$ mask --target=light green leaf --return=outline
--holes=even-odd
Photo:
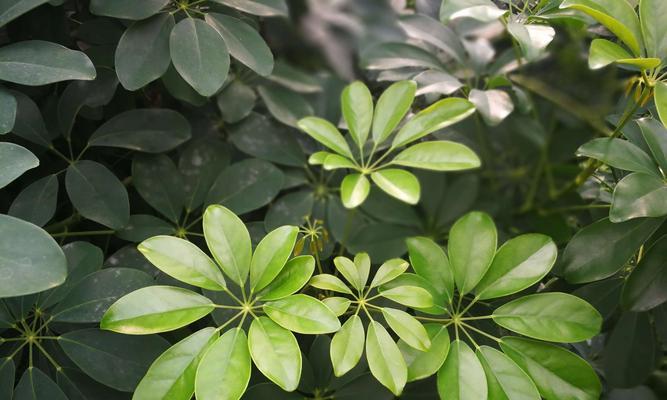
[[[328,297],[322,300],[322,301],[336,316],[340,316],[344,314],[349,308],[351,304],[351,300],[343,297],[339,297],[333,296],[335,297]]]
[[[594,39],[591,44],[589,52],[588,64],[590,69],[599,69],[614,63],[633,66],[646,69],[651,69],[657,67],[661,61],[659,58],[635,58],[622,47],[617,44],[605,39]]]
[[[477,285],[475,291],[480,299],[488,299],[501,297],[519,292],[540,281],[551,269],[556,261],[558,250],[554,242],[547,236],[539,234],[525,234],[514,238],[503,244],[496,254],[490,267],[482,279]]]
[[[17,144],[6,142],[0,142],[0,188],[3,188],[29,170],[40,165],[39,159],[29,150]]]
[[[252,364],[246,334],[242,329],[237,327],[229,330],[215,341],[206,351],[196,371],[195,390],[196,398],[200,400],[239,400],[247,388],[250,378]]]
[[[183,79],[187,82],[200,94],[207,97],[213,95],[221,88],[227,77],[230,62],[225,41],[218,31],[202,20],[195,18],[184,18],[171,30],[169,42],[169,46],[172,63]]]
[[[404,202],[413,205],[418,203],[421,189],[419,181],[415,175],[407,171],[400,169],[385,169],[371,173],[371,178],[375,184],[387,194]]]
[[[43,291],[64,284],[68,272],[65,255],[53,238],[44,230],[28,222],[9,216],[0,214],[0,237],[4,238],[0,242],[0,254],[2,254],[2,261],[0,265],[0,275],[7,278],[0,280],[0,298],[20,296]]]
[[[456,285],[462,294],[468,293],[478,284],[489,269],[496,251],[497,243],[497,233],[495,225],[491,217],[486,213],[474,211],[467,214],[457,220],[450,230],[448,246],[450,261],[454,274]]]
[[[404,285],[391,288],[384,290],[381,287],[380,294],[381,296],[406,306],[416,308],[428,308],[434,305],[433,296],[425,289],[421,287]]]
[[[417,144],[409,147],[397,155],[391,162],[391,164],[438,171],[456,171],[476,168],[481,165],[481,161],[474,151],[462,144],[450,141],[430,141]]]
[[[410,263],[417,274],[427,280],[438,293],[439,295],[445,297],[450,303],[454,296],[454,278],[453,271],[448,258],[443,249],[436,243],[432,239],[424,237],[413,237],[406,240],[409,253]]]
[[[170,54],[169,43],[170,33],[174,26],[174,18],[169,12],[155,15],[147,19],[135,22],[127,29],[120,39],[115,54],[115,67],[120,82],[126,90],[134,91],[161,77],[167,70],[170,64]]]
[[[356,169],[357,165],[351,160],[345,157],[341,156],[337,154],[327,154],[322,164],[325,170],[332,170],[346,168],[352,169]]]
[[[400,130],[392,142],[392,148],[397,148],[407,144],[436,131],[452,125],[466,118],[475,112],[475,107],[470,101],[460,98],[447,98],[441,100],[422,110],[408,121]]]
[[[343,116],[345,120],[351,137],[360,149],[362,149],[368,138],[373,119],[373,99],[369,89],[365,84],[359,81],[356,81],[345,87],[341,95],[341,105]]]
[[[111,1],[105,0],[91,0],[90,5],[90,11],[92,14],[130,20],[142,20],[152,16],[157,13],[165,6],[169,3],[169,0],[144,0],[140,1],[132,0],[115,0]]]
[[[207,298],[194,292],[181,288],[166,286],[149,286],[135,291],[126,295],[114,303],[106,312],[101,320],[100,328],[126,334],[140,335],[170,331],[187,325],[209,314],[216,306]]]
[[[243,288],[250,268],[252,250],[250,237],[247,229],[244,224],[235,214],[225,207],[218,205],[212,205],[206,208],[203,218],[203,229],[207,245],[215,259],[226,275]]]
[[[643,217],[661,217],[667,214],[667,183],[662,179],[653,175],[637,172],[626,176],[615,187],[609,216],[611,221],[616,223]]]
[[[370,183],[366,176],[358,173],[346,175],[341,184],[340,190],[342,203],[345,207],[350,209],[360,206],[366,199],[370,192]]]
[[[639,20],[633,7],[625,0],[620,1],[616,0],[565,0],[560,6],[560,8],[571,8],[585,13],[593,18],[608,29],[623,41],[632,51],[635,56],[641,55],[642,49],[642,37]]]
[[[208,327],[195,332],[172,346],[154,361],[135,390],[133,396],[133,400],[159,400],[167,398],[174,400],[189,400],[195,392],[195,374],[206,349],[219,338],[216,329],[212,327]]]
[[[348,144],[342,135],[334,125],[324,119],[317,117],[307,117],[298,121],[297,125],[299,129],[305,132],[315,140],[339,154],[351,159],[354,159]]]
[[[205,17],[207,23],[214,27],[220,34],[224,40],[228,49],[232,56],[261,76],[267,76],[271,74],[274,63],[273,56],[269,48],[258,32],[248,24],[236,18],[218,13],[207,13]]]
[[[319,289],[325,290],[329,290],[341,293],[352,294],[352,292],[343,281],[339,278],[333,275],[329,274],[318,274],[311,279],[309,283],[310,285]]]
[[[407,344],[403,340],[399,340],[398,345],[407,364],[408,368],[408,382],[426,378],[436,373],[444,363],[450,348],[450,340],[447,328],[442,325],[430,323],[424,325],[431,343],[430,347],[426,352],[418,350]]]
[[[226,287],[224,278],[218,266],[202,251],[195,245],[186,240],[170,236],[156,236],[148,239],[139,244],[138,249],[152,264],[165,273],[183,282],[210,290],[223,291]]]
[[[398,258],[394,258],[385,262],[378,268],[370,285],[371,288],[377,287],[381,285],[385,284],[391,281],[406,271],[409,265],[406,261]]]
[[[641,0],[639,3],[639,12],[641,28],[647,55],[650,57],[655,57],[659,59],[667,59],[667,30],[663,22],[661,17],[667,14],[667,3],[660,0]]]
[[[340,256],[334,259],[334,264],[336,268],[351,285],[355,288],[360,291],[364,288],[364,285],[362,284],[360,275],[354,262],[348,258]]]
[[[323,165],[327,157],[335,154],[325,151],[317,151],[309,156],[308,161],[309,165]]]
[[[663,171],[667,170],[667,128],[656,119],[652,118],[643,118],[635,121],[641,129],[642,135],[652,154],[654,159]]]
[[[554,292],[552,293],[542,293],[521,297],[505,304],[495,310],[492,315],[494,322],[512,331],[534,338],[547,341],[572,343],[586,340],[599,333],[602,322],[602,317],[596,309],[585,301],[575,296],[563,293]]]
[[[387,139],[410,109],[416,92],[416,83],[412,81],[401,81],[393,84],[384,91],[378,100],[374,111],[372,131],[372,138],[377,146]]]
[[[277,300],[286,297],[295,293],[308,283],[311,277],[315,267],[315,259],[309,255],[305,255],[296,257],[288,261],[285,266],[274,280],[266,287],[256,295],[264,301]]]
[[[72,203],[82,216],[116,230],[120,229],[129,222],[129,201],[126,188],[121,182],[107,167],[94,161],[82,160],[72,164],[68,167],[65,181],[67,192]]]
[[[412,316],[404,311],[384,307],[382,309],[382,313],[389,327],[407,344],[416,349],[427,352],[431,345],[430,339],[423,325]]]
[[[307,334],[318,334],[331,333],[340,329],[340,322],[333,312],[321,302],[314,298],[303,294],[297,294],[271,302],[265,303],[262,308],[267,316],[284,328],[298,333]]]
[[[475,351],[483,366],[488,386],[488,398],[492,400],[510,399],[533,400],[541,400],[540,395],[532,380],[511,358],[499,351],[488,346],[482,346]]]
[[[338,332],[336,332],[331,341],[330,350],[330,356],[336,378],[342,376],[356,366],[361,358],[364,350],[364,339],[365,333],[361,318],[355,314],[350,317],[342,326]]]
[[[373,319],[369,324],[366,340],[366,355],[371,373],[380,383],[391,391],[394,395],[400,396],[407,381],[407,367],[400,351],[398,347],[384,327]]]
[[[250,270],[250,284],[251,292],[255,292],[259,291],[270,284],[282,270],[289,258],[295,245],[298,233],[298,228],[294,226],[284,226],[274,230],[265,236],[257,246],[251,261]]]
[[[252,322],[248,335],[248,345],[252,359],[257,367],[266,377],[286,391],[292,391],[296,389],[300,380],[302,365],[301,353],[296,339],[291,332],[281,327],[267,317],[261,316]]]
[[[661,121],[664,124],[662,125],[667,127],[667,83],[663,82],[656,82],[654,89],[654,99],[656,108]]]
[[[516,337],[503,337],[500,345],[503,351],[524,371],[529,375],[537,387],[541,396],[547,400],[599,400],[601,392],[601,385],[596,373],[585,360],[559,346],[533,340]]]
[[[48,2],[48,0],[0,0],[0,28],[13,20],[39,6]]]
[[[72,50],[55,43],[38,40],[29,40],[10,44],[0,48],[0,80],[31,86],[39,86],[67,80],[95,80],[96,72],[91,61],[83,52]]]
[[[598,138],[590,141],[578,148],[577,154],[581,156],[585,156],[599,160],[615,168],[636,172],[642,172],[654,175],[658,174],[655,163],[644,151],[627,140],[611,138]]]
[[[455,340],[451,344],[447,357],[443,365],[438,372],[437,379],[438,392],[442,400],[475,400],[487,398],[487,384],[483,367],[475,354],[466,343],[460,340]]]
[[[97,129],[91,136],[89,140],[89,146],[115,147],[151,153],[161,153],[175,148],[191,138],[190,124],[181,114],[173,110],[157,109],[133,109],[114,116]]]
[[[370,273],[371,261],[367,252],[361,252],[354,255],[354,262],[359,278],[360,285],[362,288],[366,286]]]

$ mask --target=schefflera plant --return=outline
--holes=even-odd
[[[415,273],[402,273],[378,286],[378,296],[385,296],[400,288],[421,288],[432,295],[433,305],[425,306],[412,302],[401,302],[414,310],[414,320],[424,323],[430,345],[426,351],[414,345],[414,336],[423,335],[423,329],[395,330],[399,338],[398,344],[385,335],[380,354],[372,354],[367,343],[367,357],[382,359],[384,368],[373,374],[386,386],[403,384],[437,374],[437,385],[440,398],[461,400],[500,399],[594,400],[600,397],[601,384],[592,367],[583,359],[557,343],[575,343],[589,339],[600,332],[602,318],[596,309],[584,300],[569,294],[554,292],[545,292],[520,296],[521,292],[541,281],[553,267],[557,256],[557,247],[549,237],[541,234],[524,234],[509,240],[497,249],[497,232],[492,218],[483,212],[471,212],[458,219],[450,230],[447,252],[430,238],[418,237],[408,239],[409,261]],[[358,332],[352,335],[345,333],[360,323],[351,315],[334,337],[331,349],[332,361],[335,367],[343,357],[346,365],[355,364],[361,353],[345,349],[358,349],[363,341],[362,326],[355,328]],[[367,305],[367,299],[361,297],[352,301],[370,315],[384,313],[383,309]],[[503,330],[520,334],[501,337],[495,335]],[[496,346],[479,345],[473,337],[484,340]],[[479,314],[480,309],[494,310],[487,314]],[[379,324],[371,323],[375,330]],[[311,282],[319,279],[316,275]],[[341,288],[338,292],[347,293]]]
[[[395,132],[411,107],[415,96],[416,86],[415,81],[402,81],[394,83],[383,92],[375,105],[369,88],[361,82],[356,81],[346,87],[341,94],[341,104],[342,112],[353,147],[333,124],[319,117],[307,117],[298,121],[298,127],[314,139],[334,152],[323,151],[312,154],[308,160],[311,165],[322,165],[325,170],[345,169],[353,171],[345,176],[340,187],[342,202],[346,208],[355,208],[364,202],[370,191],[370,179],[384,192],[406,203],[416,204],[420,197],[420,184],[415,175],[408,171],[397,167],[407,167],[439,171],[459,171],[477,168],[482,163],[474,151],[462,144],[446,140],[415,142],[433,132],[454,124],[466,118],[475,112],[475,106],[464,98],[448,98],[440,100],[410,118]],[[393,135],[391,143],[386,142]],[[402,148],[398,154],[393,153]]]
[[[151,286],[132,292],[121,298],[108,309],[101,322],[101,328],[125,334],[150,334],[175,330],[200,319],[216,309],[224,309],[229,318],[219,326],[203,328],[175,344],[155,360],[136,389],[133,400],[155,399],[188,400],[194,393],[199,400],[239,400],[247,388],[251,373],[251,361],[269,379],[287,391],[296,390],[300,379],[302,363],[300,348],[293,332],[305,334],[323,334],[337,331],[341,327],[337,316],[322,302],[304,294],[296,294],[311,278],[316,263],[312,256],[291,257],[298,236],[298,227],[282,226],[270,232],[262,239],[253,252],[249,232],[241,220],[224,206],[212,205],[207,208],[203,216],[203,229],[206,242],[215,261],[189,241],[170,236],[155,236],[140,243],[138,248],[148,260],[165,273],[187,284],[213,292],[224,292],[232,302],[218,305],[202,294],[184,288],[167,286]],[[244,322],[247,318],[253,319],[246,333]],[[238,287],[232,290],[227,286],[229,281]]]

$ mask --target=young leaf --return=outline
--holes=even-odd
[[[270,284],[282,270],[290,256],[295,245],[298,233],[298,228],[294,226],[284,226],[274,230],[265,236],[257,246],[251,261],[250,270],[250,285],[251,291],[259,291]]]
[[[322,300],[322,301],[336,316],[340,316],[344,314],[349,308],[351,304],[351,300],[343,297],[339,297],[333,296],[335,297],[328,297]]]
[[[40,165],[39,159],[29,150],[17,144],[6,142],[0,142],[0,188],[4,187],[22,175],[27,171]]]
[[[340,187],[341,197],[344,206],[349,209],[354,208],[362,204],[366,199],[370,191],[370,183],[366,176],[361,174],[357,173],[346,175],[342,182]]]
[[[516,337],[503,337],[500,345],[504,353],[508,355],[519,367],[529,375],[537,387],[542,397],[548,400],[572,399],[585,400],[596,400],[600,398],[601,390],[601,385],[596,373],[585,360],[559,346],[533,340]]]
[[[667,214],[667,185],[663,179],[655,176],[637,172],[626,176],[615,187],[612,200],[612,206],[609,213],[610,221],[616,223],[643,217],[661,217]]]
[[[631,310],[640,312],[650,310],[667,301],[667,268],[665,268],[667,261],[667,236],[663,236],[654,244],[648,250],[637,267],[633,269],[623,288],[622,297],[622,302],[625,307]]]
[[[129,293],[114,303],[105,313],[100,323],[100,328],[126,334],[139,335],[171,331],[187,325],[209,314],[215,307],[211,300],[194,292],[181,288],[166,286],[149,286]]]
[[[232,56],[261,76],[267,76],[271,74],[274,64],[273,56],[269,48],[258,32],[249,25],[239,19],[226,15],[218,13],[206,13],[205,18],[207,23],[214,27],[221,35],[228,49]]]
[[[594,39],[591,44],[589,52],[589,58],[588,60],[589,68],[594,70],[602,68],[613,63],[635,66],[640,68],[651,69],[657,67],[661,62],[659,58],[635,58],[627,52],[624,48],[613,42],[603,39]]]
[[[493,314],[493,321],[509,330],[534,338],[547,341],[573,343],[588,339],[599,333],[602,322],[602,317],[596,309],[584,300],[569,294],[553,292],[554,293],[542,293],[521,297],[507,303],[496,309]]]
[[[467,344],[460,340],[455,340],[451,344],[446,360],[438,372],[437,377],[437,382],[438,392],[442,400],[466,400],[487,399],[487,384],[483,368],[480,362]]]
[[[431,343],[430,348],[425,352],[408,345],[403,340],[399,340],[398,346],[408,366],[408,382],[426,378],[436,373],[444,363],[449,351],[450,345],[450,340],[447,328],[442,325],[430,323],[424,325]]]
[[[406,240],[411,264],[416,273],[428,281],[433,287],[438,292],[439,296],[444,296],[450,303],[454,296],[454,275],[448,258],[443,249],[431,239],[424,237],[413,237]]]
[[[382,309],[382,313],[389,327],[407,344],[416,349],[427,352],[431,345],[430,339],[423,325],[412,316],[404,311],[384,307]]]
[[[540,400],[540,395],[532,380],[513,360],[503,353],[489,346],[482,346],[475,351],[483,366],[488,386],[488,397],[491,399],[511,399]]]
[[[401,259],[397,258],[396,259],[392,259],[385,262],[378,268],[370,285],[371,288],[377,287],[391,281],[406,271],[409,266],[407,262]]]
[[[324,119],[316,117],[307,117],[298,121],[297,126],[318,142],[339,154],[353,160],[353,158],[351,151],[348,144],[342,135],[334,125]]]
[[[296,294],[282,299],[266,303],[263,307],[263,311],[275,322],[284,328],[298,333],[307,334],[321,334],[335,332],[340,328],[340,323],[338,319],[331,310],[315,298],[302,294]]]
[[[247,388],[250,378],[252,364],[246,334],[241,328],[232,328],[220,337],[206,350],[196,371],[195,390],[196,398],[202,400],[239,400]]]
[[[169,38],[175,22],[173,17],[169,12],[155,15],[147,19],[135,22],[126,30],[118,43],[115,54],[115,67],[120,82],[126,90],[134,91],[159,78],[166,72],[170,64]]]
[[[384,91],[378,100],[375,109],[373,117],[372,134],[373,141],[378,145],[388,138],[401,121],[411,107],[416,91],[416,83],[412,81],[401,81],[393,84]]]
[[[266,377],[286,391],[292,391],[296,389],[300,380],[302,365],[301,353],[296,339],[291,332],[281,327],[267,317],[261,316],[253,320],[248,333],[248,345],[252,359],[257,367]]]
[[[627,140],[611,138],[598,138],[590,141],[583,145],[577,150],[577,154],[581,156],[585,156],[599,160],[612,167],[628,171],[641,172],[653,175],[658,175],[654,161],[644,151]]]
[[[150,262],[163,272],[183,282],[210,290],[224,290],[226,287],[224,278],[218,266],[202,251],[195,245],[183,239],[170,236],[154,236],[139,244],[138,249]]]
[[[315,276],[310,280],[309,284],[314,287],[324,290],[329,290],[341,293],[352,294],[352,292],[344,282],[339,278],[333,275],[329,274],[320,274]]]
[[[356,81],[345,87],[341,95],[341,105],[343,116],[345,119],[350,135],[360,149],[362,149],[368,138],[373,119],[373,100],[370,91],[366,85],[359,81]]]
[[[371,261],[367,252],[361,252],[354,255],[354,263],[356,267],[357,271],[359,277],[360,287],[364,288],[367,284],[370,273]]]
[[[133,395],[133,400],[157,400],[167,398],[175,400],[189,400],[195,392],[195,374],[206,349],[218,338],[217,330],[211,326],[195,332],[172,346],[159,356],[152,364],[136,388]]]
[[[361,281],[360,275],[354,262],[348,258],[340,256],[334,259],[334,264],[336,268],[351,285],[358,290],[363,290],[364,286]]]
[[[308,283],[313,273],[315,266],[315,259],[309,255],[305,255],[296,257],[288,261],[285,266],[274,280],[266,287],[258,293],[258,297],[264,301],[277,300],[286,297],[295,293]]]
[[[556,260],[558,249],[554,242],[547,236],[539,234],[524,234],[510,240],[503,244],[496,254],[487,272],[474,289],[480,299],[488,299],[501,297],[519,292],[540,281],[552,268]]]
[[[456,171],[477,168],[481,165],[481,161],[477,155],[467,146],[455,142],[447,141],[430,141],[416,144],[407,148],[397,155],[390,163],[393,164],[410,167],[424,169],[439,171]]]
[[[378,187],[391,196],[409,204],[415,204],[419,201],[421,188],[420,187],[419,181],[415,175],[407,171],[399,169],[384,169],[372,173],[371,178]]]
[[[203,229],[207,245],[215,259],[226,275],[240,286],[243,287],[248,275],[250,267],[252,250],[249,233],[244,224],[235,214],[225,207],[217,205],[212,205],[206,208],[203,217]]]
[[[428,308],[434,305],[433,297],[426,289],[415,286],[409,286],[398,286],[388,289],[382,290],[381,287],[380,294],[381,296],[406,306],[416,308]]]
[[[6,45],[0,48],[0,80],[31,86],[39,86],[67,80],[95,80],[96,72],[92,62],[83,52],[72,50],[55,43],[38,40],[27,40]]]
[[[450,230],[448,246],[450,261],[454,274],[456,285],[462,294],[470,292],[481,280],[491,265],[497,246],[497,233],[495,225],[492,219],[488,214],[481,212],[470,212],[457,220]]]
[[[193,18],[183,18],[171,31],[169,41],[170,55],[174,66],[181,76],[187,82],[201,95],[207,97],[217,92],[222,86],[226,79],[230,63],[229,56],[225,42],[218,31],[201,19]]]
[[[347,168],[350,169],[356,169],[357,167],[353,161],[345,157],[341,156],[337,154],[328,154],[324,160],[322,164],[325,170],[331,170]]]
[[[407,367],[398,347],[384,327],[378,322],[371,320],[368,329],[366,341],[366,354],[370,370],[373,375],[380,383],[391,391],[395,396],[400,396],[407,381]]]
[[[392,148],[397,148],[414,141],[433,132],[454,124],[466,118],[475,112],[475,106],[470,102],[464,99],[458,98],[447,98],[439,101],[426,108],[410,119],[400,130],[392,142]]]
[[[335,377],[341,377],[357,365],[364,351],[364,338],[365,334],[363,325],[360,317],[355,314],[350,317],[342,326],[340,330],[333,336],[330,347],[330,356],[334,371]]]

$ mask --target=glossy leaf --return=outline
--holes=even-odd
[[[649,249],[641,260],[638,266],[633,269],[625,284],[622,294],[622,301],[625,307],[633,311],[647,311],[667,301],[667,269],[665,266],[667,263],[667,237],[663,236],[654,244]]]
[[[401,169],[385,169],[371,173],[371,178],[378,187],[391,196],[409,204],[415,204],[419,201],[421,189],[419,181],[416,176],[409,172]]]
[[[216,306],[207,298],[194,292],[181,288],[166,286],[151,286],[134,291],[126,295],[113,304],[106,312],[100,323],[100,328],[121,333],[135,335],[142,335],[170,331],[187,325],[210,313]]]
[[[345,157],[341,156],[337,154],[328,154],[324,160],[322,164],[325,170],[332,170],[345,168],[352,169],[356,169],[357,167],[355,163],[351,160]]]
[[[31,152],[27,149],[17,144],[6,142],[0,142],[0,188],[4,187],[22,175],[27,171],[38,166],[40,162],[38,158]]]
[[[494,21],[507,12],[499,8],[489,0],[449,0],[441,6],[439,15],[440,19],[443,23],[460,18],[471,18],[479,21],[486,22]]]
[[[518,298],[497,308],[493,313],[493,321],[509,330],[534,338],[548,341],[573,343],[588,339],[599,333],[602,322],[602,317],[594,307],[578,297],[563,293],[541,293]]]
[[[332,337],[330,348],[330,356],[335,376],[339,377],[344,375],[356,366],[359,362],[364,351],[365,335],[364,328],[360,317],[356,314],[349,317],[336,334]]]
[[[394,158],[391,163],[398,165],[417,168],[439,171],[454,171],[465,170],[480,167],[481,161],[477,155],[468,147],[462,144],[449,141],[431,141],[416,144],[405,149]]]
[[[424,325],[431,343],[430,348],[424,352],[406,344],[403,340],[399,340],[398,346],[408,367],[408,382],[426,378],[436,373],[445,361],[449,351],[450,345],[450,340],[447,328],[442,325],[430,323]]]
[[[535,385],[530,378],[513,360],[503,353],[489,346],[482,346],[475,351],[483,366],[488,386],[488,395],[489,399],[511,399],[540,400],[540,395]]]
[[[533,340],[515,337],[503,337],[500,345],[504,353],[508,355],[519,367],[529,375],[539,391],[541,396],[547,400],[598,400],[601,393],[601,384],[593,368],[583,359],[559,346]]]
[[[346,175],[341,184],[340,190],[342,203],[347,208],[356,208],[364,202],[370,193],[370,183],[367,177],[361,174],[357,173]]]
[[[441,297],[443,296],[450,301],[454,298],[454,275],[448,258],[443,249],[431,239],[424,237],[414,237],[406,240],[411,264],[416,273],[428,281]]]
[[[656,107],[657,112],[663,124],[663,126],[667,126],[667,83],[663,82],[656,82],[654,89],[654,99]]]
[[[667,4],[659,0],[641,0],[639,3],[639,14],[642,33],[647,54],[650,57],[655,57],[659,59],[667,59],[667,30],[660,20],[660,16],[667,14]]]
[[[590,69],[599,69],[611,64],[615,63],[649,69],[657,67],[660,63],[660,58],[635,58],[622,47],[615,43],[604,39],[594,39],[590,46],[588,63]]]
[[[297,294],[264,304],[262,309],[272,320],[284,328],[298,333],[307,334],[321,334],[335,332],[340,328],[340,322],[333,312],[322,303],[315,298],[302,294]]]
[[[466,343],[460,340],[455,340],[451,344],[446,360],[438,372],[437,377],[438,392],[442,400],[464,400],[483,399],[487,398],[487,384],[483,367],[473,351]]]
[[[524,234],[510,240],[503,244],[495,255],[491,265],[482,279],[474,289],[480,299],[487,299],[501,297],[519,292],[540,281],[551,269],[555,263],[558,251],[557,247],[553,241],[547,236],[539,234]]]
[[[407,367],[398,347],[384,327],[376,321],[371,321],[369,325],[366,340],[366,355],[371,373],[378,381],[395,395],[400,396],[407,381]]]
[[[351,137],[360,149],[367,141],[373,121],[373,99],[369,89],[366,85],[359,81],[356,81],[345,87],[341,95],[341,108]]]
[[[169,41],[169,47],[172,63],[181,76],[187,82],[200,94],[207,97],[212,95],[220,89],[225,81],[230,64],[229,56],[225,42],[217,30],[202,20],[194,18],[184,18],[171,31]]]
[[[336,268],[351,285],[359,291],[363,290],[365,284],[363,283],[359,272],[355,263],[351,260],[345,257],[340,256],[335,258],[334,259],[334,264]]]
[[[56,175],[48,175],[46,177],[36,180],[19,193],[12,203],[9,209],[8,214],[39,226],[44,226],[55,214],[57,205],[58,187],[58,180]]]
[[[305,132],[314,139],[323,145],[329,148],[337,153],[346,157],[352,159],[353,157],[348,144],[335,126],[326,120],[316,117],[307,117],[298,121],[298,128]]]
[[[491,217],[483,212],[470,212],[457,220],[450,230],[448,247],[448,251],[456,285],[460,292],[464,294],[470,292],[482,279],[491,265],[497,246],[497,233],[495,225]]]
[[[380,291],[381,296],[406,306],[416,308],[428,308],[434,305],[434,301],[432,295],[425,289],[420,287],[407,285],[405,286],[398,286],[388,289]]]
[[[257,89],[260,96],[270,113],[275,119],[288,126],[300,128],[299,123],[301,119],[307,118],[315,113],[311,105],[305,97],[296,92],[281,86],[269,84],[259,86]]]
[[[17,110],[17,100],[9,91],[2,87],[0,87],[0,101],[3,105],[3,107],[0,111],[0,135],[3,135],[11,131],[14,127],[16,118]]]
[[[133,395],[133,400],[157,400],[167,398],[178,400],[189,400],[193,395],[195,388],[195,376],[197,369],[204,354],[211,344],[215,342],[218,337],[215,328],[209,327],[200,330],[186,337],[169,348],[154,361],[136,388]]]
[[[308,283],[315,268],[315,259],[309,255],[295,257],[288,261],[285,266],[272,282],[260,292],[258,293],[258,297],[265,301],[276,300],[286,297],[295,293]]]
[[[232,328],[215,341],[206,351],[202,358],[196,371],[195,392],[197,399],[206,400],[239,400],[247,388],[250,378],[252,364],[246,334],[241,328]]]
[[[372,129],[372,136],[373,140],[376,144],[380,144],[387,139],[398,125],[409,110],[413,102],[416,90],[416,84],[412,81],[403,81],[392,84],[384,91],[378,100],[374,111]]]
[[[667,170],[667,128],[657,120],[652,118],[644,118],[636,120],[636,122],[641,130],[642,135],[652,154],[654,159],[663,170]]]
[[[300,380],[302,365],[301,353],[295,337],[291,332],[281,327],[267,317],[262,316],[253,320],[248,333],[248,345],[252,359],[255,365],[266,377],[286,391],[292,391],[296,389]]]
[[[421,323],[412,316],[404,311],[386,307],[382,309],[382,313],[388,325],[399,337],[401,339],[410,346],[422,351],[428,351],[431,345],[431,342],[427,332]]]
[[[38,40],[28,40],[7,45],[0,48],[0,80],[31,86],[38,86],[68,80],[91,80],[95,78],[96,74],[95,68],[90,60],[83,52],[72,50],[55,43]]]
[[[0,243],[0,253],[3,261],[0,265],[0,274],[6,278],[0,281],[0,298],[20,296],[43,291],[60,285],[65,281],[67,274],[67,265],[65,255],[53,238],[44,230],[28,222],[6,215],[0,215],[0,235],[3,239]]]
[[[339,297],[333,296],[335,297],[328,297],[323,299],[322,301],[336,316],[340,316],[344,314],[349,308],[351,304],[351,300],[343,297]]]
[[[642,217],[661,217],[667,214],[667,183],[661,178],[643,173],[633,173],[622,179],[615,187],[610,212],[610,220],[615,223]]]
[[[377,270],[369,286],[372,288],[388,283],[406,271],[409,266],[407,262],[398,258],[394,258],[396,259],[391,259],[383,263]]]
[[[207,23],[214,27],[221,35],[231,55],[238,60],[261,76],[266,76],[272,73],[273,67],[273,56],[269,48],[258,32],[249,25],[239,19],[219,13],[207,13],[205,17]]]
[[[603,138],[597,138],[581,146],[577,151],[578,155],[585,156],[599,160],[615,168],[636,172],[641,172],[654,175],[657,174],[655,164],[651,158],[642,150],[627,140]]]
[[[466,118],[475,112],[475,106],[470,102],[464,99],[458,98],[448,98],[441,100],[422,110],[409,120],[399,131],[393,140],[392,144],[392,148],[397,148],[407,144],[436,131],[452,125]]]
[[[342,293],[348,294],[352,294],[352,291],[348,287],[341,279],[336,276],[329,274],[318,274],[311,279],[309,283],[310,285],[319,289],[332,291]]]
[[[251,260],[250,271],[250,283],[251,291],[259,291],[270,284],[282,270],[289,258],[295,245],[298,232],[298,228],[294,226],[284,226],[274,230],[265,236],[257,246]]]

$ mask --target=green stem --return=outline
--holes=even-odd
[[[486,337],[495,341],[498,343],[502,343],[502,339],[496,337],[476,328],[464,322],[461,322],[461,326],[462,325],[471,330]]]

